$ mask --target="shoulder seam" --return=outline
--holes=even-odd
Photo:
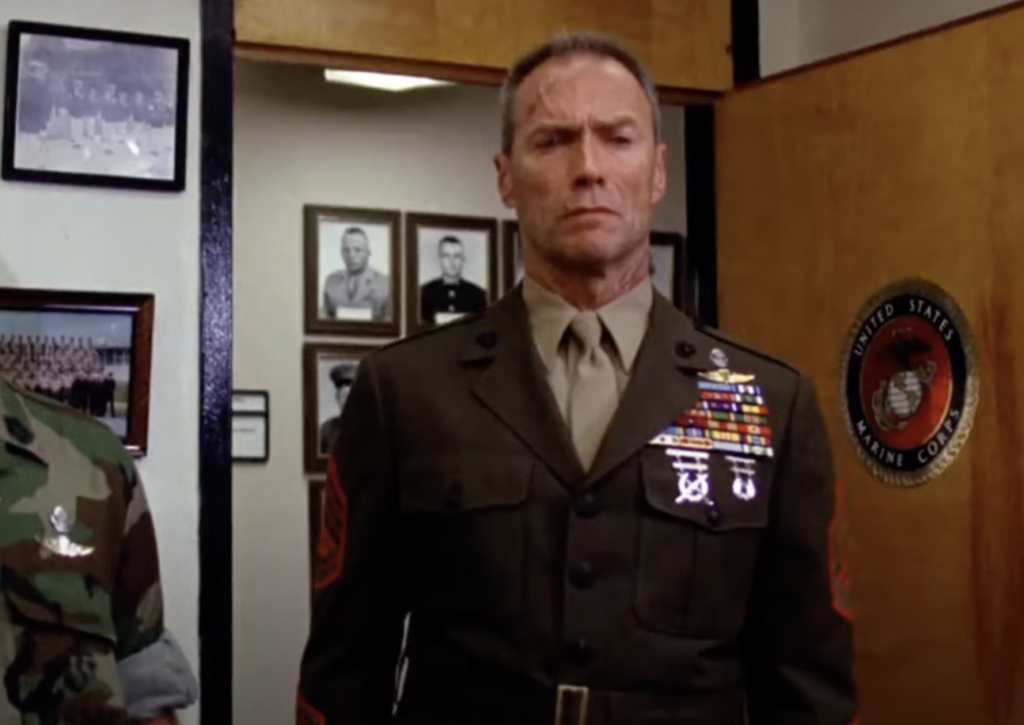
[[[433,335],[451,331],[458,328],[468,326],[478,322],[483,318],[484,314],[479,312],[464,317],[455,321],[421,330],[406,335],[386,343],[377,348],[376,352],[381,352],[401,345],[405,343],[409,342]]]
[[[750,354],[775,363],[791,371],[799,376],[804,375],[801,371],[790,363],[784,360],[771,355],[759,349],[753,347],[745,341],[739,340],[716,328],[698,324],[697,329],[704,334],[743,350]]]

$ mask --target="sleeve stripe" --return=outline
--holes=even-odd
[[[335,457],[333,453],[328,460],[327,480],[325,489],[324,520],[317,547],[317,564],[315,572],[315,589],[322,590],[337,580],[342,573],[347,544],[348,524],[348,502],[338,474]]]
[[[296,725],[326,725],[326,718],[306,701],[301,692],[298,692],[297,700]]]
[[[834,508],[828,532],[829,542],[828,558],[830,577],[832,606],[842,617],[852,622],[854,618],[852,602],[849,587],[849,575],[847,563],[839,550],[837,529],[840,523],[841,511],[841,488],[837,480],[834,485]],[[850,724],[856,725],[856,722]]]

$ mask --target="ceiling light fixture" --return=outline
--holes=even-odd
[[[401,92],[419,88],[454,85],[450,82],[424,77],[372,72],[331,69],[324,69],[325,79],[330,82],[354,85],[395,92]]]

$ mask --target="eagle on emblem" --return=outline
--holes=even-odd
[[[907,329],[893,331],[892,339],[881,354],[880,359],[895,361],[900,369],[891,376],[881,381],[872,396],[872,406],[878,426],[885,431],[902,430],[908,425],[909,420],[919,410],[925,389],[931,387],[938,365],[934,359],[920,360],[921,356],[929,352],[930,346]]]

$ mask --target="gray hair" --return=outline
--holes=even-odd
[[[501,90],[500,99],[502,121],[501,136],[501,148],[506,155],[511,152],[515,127],[514,111],[515,100],[519,87],[534,70],[548,60],[576,55],[589,54],[615,60],[627,69],[641,85],[650,103],[654,122],[654,134],[657,141],[661,141],[661,115],[656,88],[647,69],[637,56],[612,36],[590,32],[559,33],[555,38],[525,54],[512,65]]]

